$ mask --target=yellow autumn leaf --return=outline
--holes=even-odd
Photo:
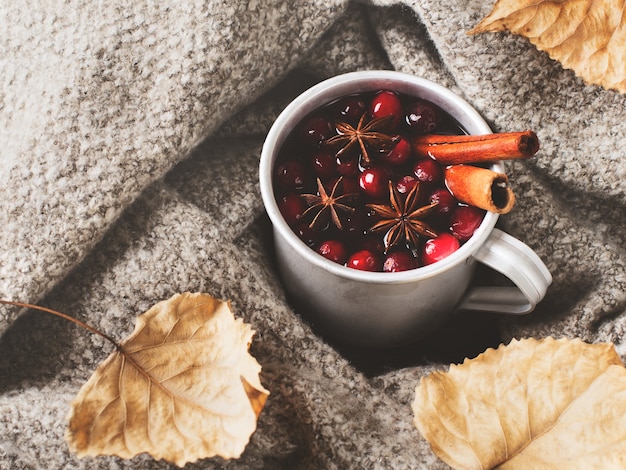
[[[547,52],[551,58],[557,60],[566,68],[571,69],[587,83],[599,85],[609,89],[615,89],[622,93],[626,93],[626,17],[624,13],[626,6],[624,0],[498,0],[491,11],[469,34],[488,32],[508,31],[525,37],[540,50]]]
[[[156,459],[163,459],[181,466],[198,459],[219,456],[227,459],[240,457],[256,427],[256,422],[269,392],[262,386],[259,377],[261,367],[248,351],[254,331],[240,319],[235,319],[228,303],[204,294],[184,293],[159,303],[138,317],[134,332],[97,369],[72,402],[66,438],[72,451],[81,456],[114,455],[127,459],[141,453],[148,453]]]
[[[526,339],[488,350],[474,359],[465,361],[462,365],[452,365],[448,372],[435,372],[420,380],[412,405],[415,425],[439,458],[456,469],[564,469],[626,469],[626,371],[612,344],[589,344],[576,340],[546,338],[542,340]]]

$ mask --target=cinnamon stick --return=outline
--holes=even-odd
[[[445,165],[488,162],[498,160],[531,158],[538,150],[539,144],[536,132],[530,131],[501,133],[481,135],[427,135],[414,137],[411,142],[413,151],[418,155],[424,157],[429,157],[440,163]]]
[[[485,210],[503,214],[510,212],[515,202],[515,196],[508,184],[508,177],[504,174],[485,168],[468,165],[450,165],[444,171],[445,183],[452,194],[460,201]]]

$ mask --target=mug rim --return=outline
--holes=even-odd
[[[274,121],[267,135],[262,148],[259,166],[259,181],[262,200],[273,227],[291,247],[307,261],[339,277],[367,283],[380,283],[384,284],[413,282],[435,276],[471,259],[473,255],[486,240],[494,228],[499,216],[496,212],[487,211],[483,220],[470,239],[456,251],[447,257],[432,264],[401,272],[374,272],[357,270],[328,260],[303,242],[288,225],[280,212],[274,195],[272,174],[277,155],[287,136],[307,114],[324,105],[345,95],[357,92],[374,91],[385,88],[423,98],[441,107],[450,114],[465,128],[470,127],[470,134],[491,134],[492,130],[480,114],[465,100],[449,89],[430,80],[402,72],[386,70],[367,70],[342,74],[326,79],[306,90],[289,103]],[[490,167],[496,171],[504,172],[503,162],[496,162]],[[424,97],[414,91],[418,89],[421,93],[428,91],[433,96]],[[457,114],[451,113],[450,109],[454,110]]]

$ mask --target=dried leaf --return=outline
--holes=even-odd
[[[559,1],[535,0],[498,0],[489,15],[468,33],[507,31],[525,37],[540,50],[547,52],[550,57],[558,61],[566,68],[571,69],[587,83],[599,85],[609,89],[615,89],[622,93],[626,93],[626,18],[624,14],[625,0],[563,0]]]
[[[80,456],[113,455],[128,459],[145,451],[157,459],[164,459],[180,466],[198,459],[216,456],[235,458],[240,456],[256,427],[256,422],[269,392],[261,385],[259,377],[261,367],[248,351],[254,331],[240,319],[235,320],[229,304],[204,294],[177,294],[154,306],[138,318],[134,332],[98,368],[73,401],[66,435],[70,448]]]
[[[579,340],[556,340],[549,338],[541,341],[532,339],[513,341],[507,346],[487,350],[476,358],[450,367],[449,372],[436,372],[420,380],[413,405],[414,424],[440,458],[452,467],[460,469],[525,469],[534,468],[551,469],[626,468],[626,371],[612,345],[606,344],[586,344]]]

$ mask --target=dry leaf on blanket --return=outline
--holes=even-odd
[[[249,325],[235,319],[228,303],[203,294],[185,294],[177,295],[154,306],[138,318],[134,332],[97,369],[73,401],[66,436],[71,449],[79,455],[115,455],[126,459],[145,452],[157,459],[164,459],[180,466],[198,459],[216,456],[235,458],[240,456],[256,427],[257,418],[265,403],[268,393],[260,383],[259,375],[261,367],[248,351],[254,332]]]
[[[626,25],[624,21],[625,0],[562,0],[558,1],[536,0],[498,0],[489,15],[468,33],[508,31],[525,37],[540,50],[547,52],[550,57],[558,61],[566,68],[571,69],[580,77],[588,83],[602,86],[608,89],[615,89],[622,93],[626,93]]]
[[[422,379],[417,387],[413,408],[415,425],[441,459],[456,469],[531,469],[536,468],[601,469],[626,468],[626,371],[612,345],[606,344],[587,344],[577,340],[547,338],[540,341],[533,339],[513,341],[507,346],[487,350],[476,358],[450,367],[449,372],[436,372]]]

